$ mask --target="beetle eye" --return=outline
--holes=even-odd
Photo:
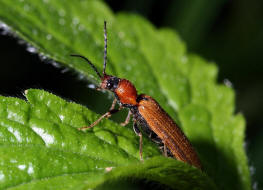
[[[113,91],[118,87],[119,79],[120,78],[115,77],[111,77],[111,78],[107,80],[106,88],[109,90]]]
[[[107,86],[108,89],[111,89],[113,85],[111,81],[108,81]]]

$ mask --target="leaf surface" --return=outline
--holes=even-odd
[[[102,1],[72,1],[58,0],[28,1],[18,0],[13,1],[1,0],[0,19],[4,24],[4,28],[27,42],[30,47],[34,47],[31,51],[37,51],[41,57],[57,65],[73,69],[97,85],[99,81],[97,75],[84,61],[68,56],[72,54],[82,54],[89,58],[101,72],[103,59],[103,21],[108,20],[108,58],[107,73],[125,78],[133,82],[140,93],[145,93],[155,98],[169,114],[172,118],[178,122],[196,149],[201,159],[205,172],[215,183],[219,188],[230,189],[251,189],[251,183],[247,160],[243,145],[244,141],[245,120],[242,115],[234,113],[235,94],[231,87],[216,84],[217,68],[214,63],[210,63],[196,55],[187,54],[185,45],[177,34],[169,29],[157,29],[150,23],[138,15],[123,13],[114,14]],[[109,178],[105,177],[105,167],[129,167],[129,165],[138,164],[138,139],[130,128],[124,128],[111,121],[104,121],[86,134],[75,129],[87,125],[99,118],[96,114],[79,105],[65,101],[58,97],[39,90],[28,90],[26,94],[27,102],[16,98],[1,97],[0,112],[0,120],[1,128],[0,133],[1,155],[0,183],[2,187],[12,187],[22,183],[35,184],[40,184],[34,180],[52,177],[53,184],[60,180],[65,181],[72,178],[72,187],[82,181],[86,177],[102,180],[101,185]],[[144,137],[144,156],[150,158],[160,154],[157,147]],[[32,163],[34,170],[32,175],[27,173]],[[131,172],[130,178],[134,178],[137,174]],[[70,182],[63,183],[67,187],[71,186]],[[26,169],[19,169],[18,165],[26,165],[21,167]],[[13,156],[15,164],[11,162]],[[104,169],[98,171],[96,167]],[[172,183],[166,184],[174,187]],[[189,173],[188,180],[192,177]]]

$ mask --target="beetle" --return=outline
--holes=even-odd
[[[163,145],[163,151],[166,156],[170,155],[178,160],[182,161],[201,169],[201,164],[196,152],[190,142],[179,127],[173,120],[153,98],[147,95],[143,94],[138,95],[135,87],[129,80],[106,74],[107,54],[107,36],[106,21],[104,21],[104,62],[102,75],[98,72],[97,68],[93,65],[89,59],[81,55],[74,54],[70,56],[80,57],[88,62],[101,80],[100,86],[96,89],[101,90],[107,90],[113,92],[115,96],[115,98],[109,111],[104,114],[96,121],[89,126],[78,128],[81,130],[85,130],[94,126],[104,118],[109,118],[113,114],[124,108],[128,108],[129,110],[128,114],[125,120],[122,124],[124,126],[128,124],[132,114],[133,118],[133,127],[134,131],[140,138],[140,157],[143,161],[142,150],[142,134],[138,124],[140,125],[141,129],[147,133],[154,142]],[[115,110],[115,106],[118,101],[120,108]]]

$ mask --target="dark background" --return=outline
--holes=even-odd
[[[215,61],[219,68],[218,82],[222,83],[228,80],[231,82],[236,92],[236,111],[241,112],[245,115],[247,122],[246,141],[245,145],[249,158],[249,163],[252,174],[253,182],[253,186],[263,190],[263,183],[261,179],[263,176],[263,118],[259,109],[263,106],[263,34],[263,0],[224,0],[216,0],[212,1],[206,0],[191,1],[187,0],[168,0],[164,1],[150,0],[105,0],[114,12],[125,11],[139,14],[147,18],[157,27],[167,27],[174,28],[181,36],[186,43],[189,52],[196,53],[210,61]],[[28,52],[25,45],[19,43],[19,40],[13,38],[7,35],[2,31],[0,37],[0,56],[1,60],[0,73],[0,94],[7,96],[14,96],[23,98],[23,90],[30,88],[39,88],[47,90],[66,98],[88,106],[90,108],[100,113],[105,110],[105,104],[98,104],[91,98],[98,96],[109,104],[111,103],[103,95],[88,88],[87,87],[88,83],[82,80],[78,80],[77,74],[70,72],[62,72],[62,69],[55,69],[51,64],[41,61],[37,55]]]

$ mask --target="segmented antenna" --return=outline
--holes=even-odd
[[[103,75],[107,74],[105,72],[106,68],[107,56],[107,32],[106,25],[106,21],[104,21],[104,62],[103,71]]]
[[[72,56],[79,57],[87,61],[90,66],[91,64],[91,66],[96,73],[99,77],[101,80],[102,77],[95,66],[96,65],[93,65],[89,59],[81,55],[73,54],[70,55]]]
[[[106,21],[104,21],[104,59],[103,72],[103,76],[107,75],[106,74],[105,69],[106,71],[107,55],[107,34]],[[71,56],[79,57],[87,61],[88,62],[99,77],[101,79],[103,78],[100,74],[95,66],[96,65],[93,65],[89,59],[81,55],[73,54]]]

